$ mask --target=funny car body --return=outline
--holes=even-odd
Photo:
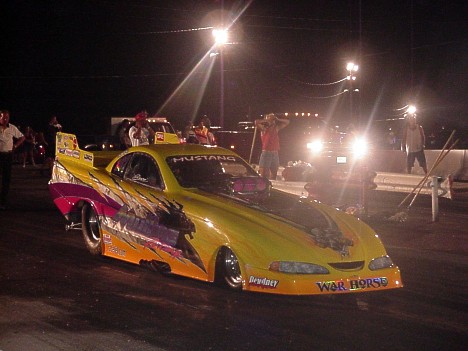
[[[274,189],[268,180],[259,176],[244,160],[230,150],[199,145],[151,145],[131,148],[123,152],[86,151],[79,148],[75,134],[58,133],[57,138],[57,155],[49,187],[54,203],[66,218],[69,227],[80,227],[86,247],[92,254],[107,256],[150,267],[167,275],[173,274],[220,284],[236,290],[292,295],[332,294],[370,292],[402,287],[400,272],[387,253],[377,234],[366,224],[357,218],[312,199],[300,197]]]

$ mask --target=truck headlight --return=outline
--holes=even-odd
[[[352,149],[354,157],[359,159],[366,155],[368,151],[368,144],[366,140],[364,139],[358,138],[353,142],[352,147]]]

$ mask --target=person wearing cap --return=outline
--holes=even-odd
[[[13,159],[13,151],[17,148],[24,142],[25,138],[24,136],[17,127],[9,123],[10,116],[8,110],[2,110],[0,113],[0,168],[2,176],[2,180],[0,198],[0,210],[6,209],[7,203],[7,196],[9,192]]]
[[[135,125],[131,127],[129,131],[129,135],[131,142],[132,146],[149,145],[149,138],[154,137],[155,133],[153,129],[150,126],[147,120],[147,111],[142,111],[135,116]]]

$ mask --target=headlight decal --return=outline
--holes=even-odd
[[[394,266],[394,264],[390,257],[387,255],[382,257],[374,258],[374,259],[370,261],[369,266],[368,264],[369,269],[373,271],[388,268],[390,268]]]
[[[270,264],[269,269],[272,271],[276,271],[281,273],[296,274],[329,274],[328,269],[322,266],[315,264],[311,263],[288,261],[275,261]]]

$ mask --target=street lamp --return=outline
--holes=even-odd
[[[215,39],[215,44],[218,48],[220,59],[220,116],[219,121],[221,127],[224,127],[224,66],[223,47],[228,41],[228,33],[227,29],[214,29],[212,33]]]
[[[416,111],[416,107],[413,105],[409,105],[406,111],[406,114],[413,115],[414,115]]]
[[[357,72],[359,68],[360,67],[352,62],[349,62],[346,67],[347,70],[349,74],[347,77],[348,80],[356,80],[356,76],[352,74],[354,73],[352,72]]]
[[[228,31],[225,29],[214,29],[213,32],[212,32],[215,39],[215,44],[218,46],[226,44],[228,40]]]
[[[356,80],[356,76],[355,74],[358,70],[359,68],[360,67],[352,62],[348,62],[346,68],[348,72],[347,80],[349,80],[350,89],[349,90],[350,111],[350,122],[352,123],[354,122],[353,109],[354,109],[353,104],[353,100],[352,96],[353,92],[357,92],[360,90],[358,89],[354,89],[353,91],[352,82]]]

